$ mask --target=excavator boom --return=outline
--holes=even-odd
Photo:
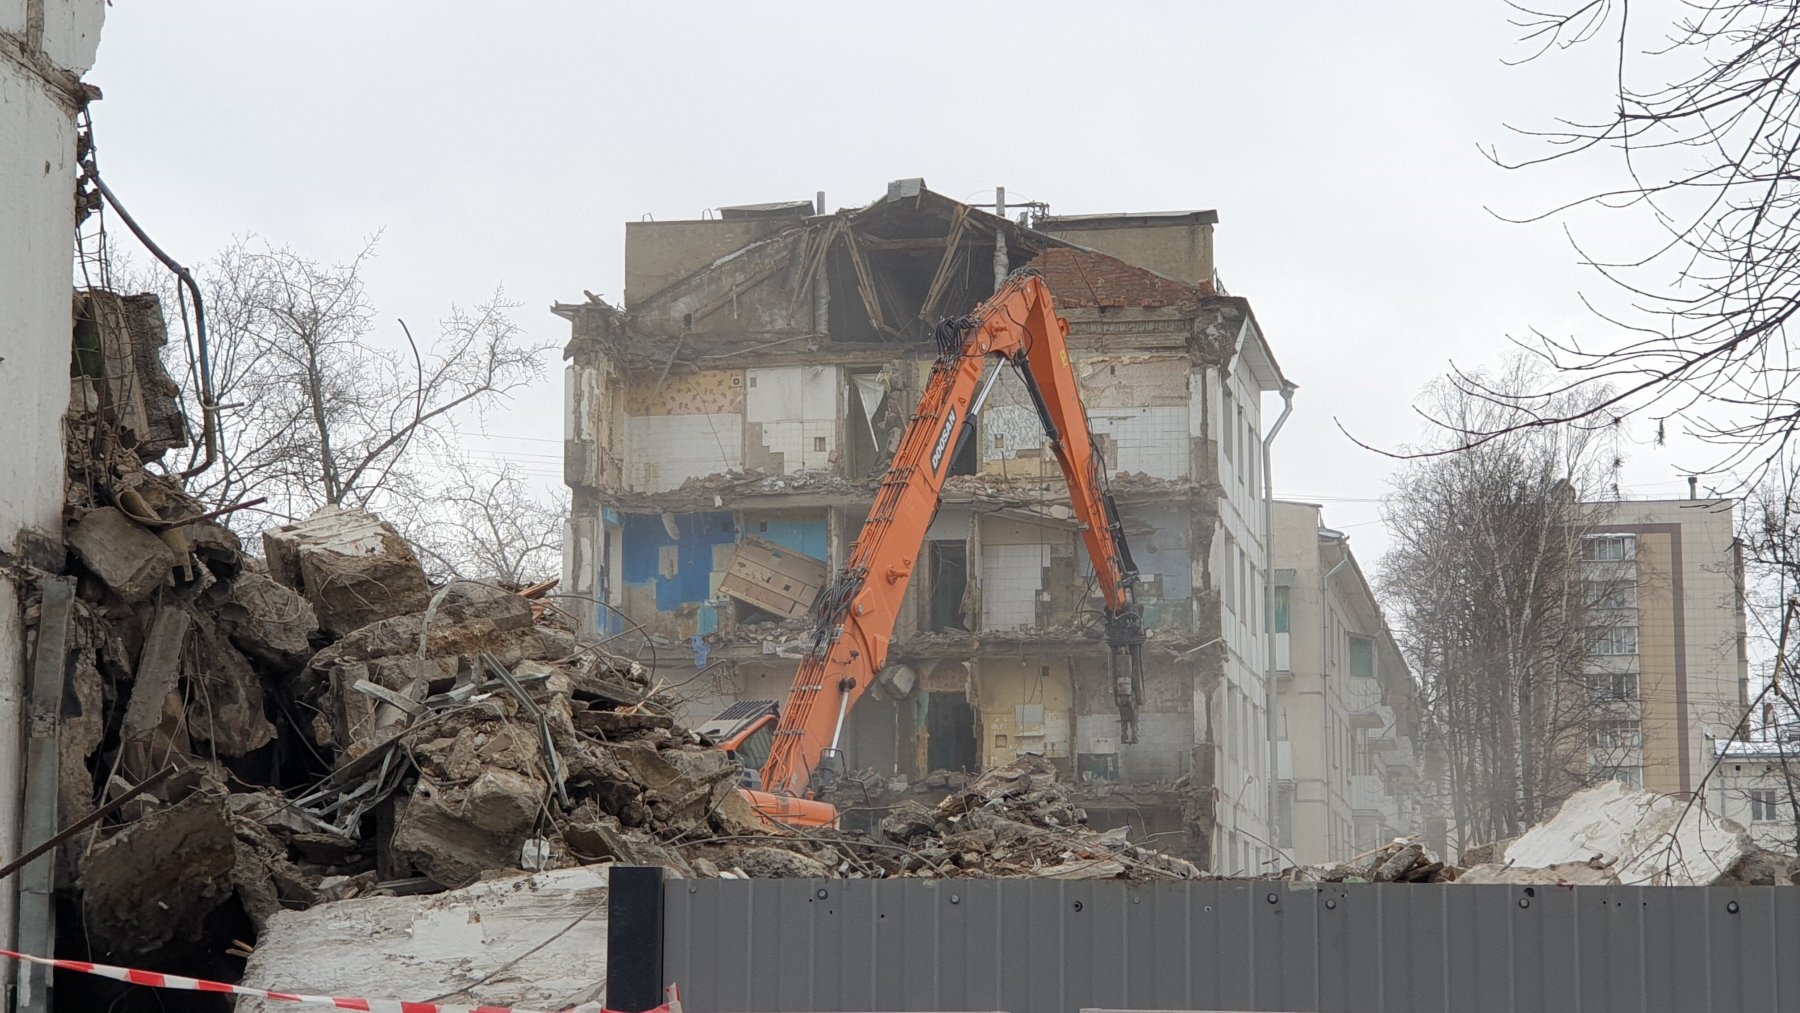
[[[761,790],[747,793],[766,819],[813,824],[836,819],[829,805],[813,801],[842,771],[841,737],[849,712],[872,685],[886,661],[902,601],[941,498],[947,475],[960,447],[974,436],[977,417],[1002,368],[1015,367],[1026,385],[1063,474],[1105,605],[1116,701],[1120,709],[1123,741],[1135,741],[1137,708],[1142,698],[1141,644],[1145,640],[1133,590],[1137,575],[1082,403],[1066,343],[1068,324],[1055,310],[1050,288],[1033,272],[1017,272],[967,317],[946,320],[936,329],[938,355],[925,392],[909,423],[845,567],[821,598],[812,647],[801,664],[780,718],[761,778]]]

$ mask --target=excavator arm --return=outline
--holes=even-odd
[[[827,789],[842,772],[841,736],[850,710],[874,682],[885,663],[901,605],[941,497],[949,468],[961,446],[976,435],[976,420],[1003,367],[1014,366],[1024,380],[1065,480],[1104,602],[1113,684],[1125,742],[1136,741],[1136,709],[1142,702],[1142,622],[1133,589],[1137,575],[1077,387],[1066,343],[1068,324],[1056,313],[1049,287],[1034,273],[1018,272],[967,317],[943,321],[936,331],[938,354],[927,388],[910,421],[845,567],[821,599],[812,647],[800,666],[778,724],[761,779],[762,791],[748,792],[755,807],[767,817],[786,822],[825,822],[830,807],[802,801]]]

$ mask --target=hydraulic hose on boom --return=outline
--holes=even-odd
[[[1143,688],[1141,649],[1145,636],[1133,589],[1138,577],[1079,394],[1066,343],[1068,323],[1056,312],[1049,287],[1032,271],[1015,273],[967,317],[945,320],[936,329],[938,356],[922,399],[911,419],[845,567],[821,598],[811,649],[802,662],[776,728],[773,745],[761,773],[761,791],[747,791],[752,803],[767,818],[789,823],[830,823],[836,811],[815,799],[843,774],[841,739],[850,710],[874,682],[886,661],[899,611],[957,451],[976,434],[976,420],[1003,367],[1012,365],[1023,378],[1065,480],[1104,602],[1111,677],[1124,742],[1135,742]]]

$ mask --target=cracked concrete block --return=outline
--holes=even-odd
[[[599,998],[606,978],[607,926],[607,866],[589,866],[486,880],[464,889],[429,896],[357,898],[272,914],[241,981],[254,987],[297,989],[313,994],[362,995],[418,1001],[450,992],[445,1003],[552,1009]],[[292,1005],[245,998],[237,1006],[239,1013],[275,1013]]]
[[[1741,826],[1679,798],[1626,787],[1618,782],[1608,781],[1570,796],[1552,815],[1506,846],[1502,861],[1509,868],[1500,879],[1475,881],[1512,881],[1525,870],[1556,869],[1572,863],[1603,862],[1621,885],[1707,885],[1721,881],[1756,849]]]
[[[487,870],[517,868],[521,845],[535,824],[546,788],[543,783],[502,767],[491,767],[466,787],[438,783],[423,775],[411,795],[399,803],[391,846],[393,853],[436,882],[453,888],[470,882]]]
[[[225,756],[238,757],[265,746],[276,737],[276,729],[266,716],[263,686],[252,666],[232,645],[210,616],[194,614],[195,649],[186,655],[183,671],[191,688],[187,705],[188,731],[193,739],[211,742],[212,747]]]
[[[314,608],[321,630],[340,637],[376,621],[423,610],[431,597],[428,582],[412,548],[393,527],[370,513],[327,506],[301,522],[264,532],[263,541],[271,578],[303,594]]]
[[[311,656],[310,638],[320,626],[311,604],[297,592],[264,574],[245,571],[232,580],[219,597],[215,613],[233,643],[246,654],[268,665],[285,670],[297,668]]]
[[[202,920],[232,894],[237,845],[222,797],[196,795],[179,804],[151,814],[99,843],[84,863],[80,882],[83,924],[97,956],[150,953],[178,938],[200,940]]]
[[[67,540],[82,562],[114,591],[127,601],[142,601],[166,581],[177,561],[166,543],[156,535],[131,520],[121,511],[111,506],[90,511],[70,527]]]

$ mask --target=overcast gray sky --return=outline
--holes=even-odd
[[[1410,406],[1420,387],[1449,366],[1497,363],[1509,334],[1599,332],[1578,293],[1604,288],[1578,261],[1559,224],[1506,225],[1485,208],[1520,214],[1543,210],[1605,181],[1578,171],[1504,172],[1479,155],[1481,144],[1524,153],[1503,126],[1605,108],[1607,68],[1591,54],[1515,68],[1501,62],[1521,54],[1501,0],[1390,3],[686,4],[123,3],[110,8],[93,81],[106,93],[93,110],[103,174],[129,207],[176,257],[197,262],[247,232],[326,260],[347,256],[377,229],[385,232],[367,280],[383,320],[421,324],[505,286],[523,328],[549,342],[568,336],[546,307],[590,290],[616,300],[622,287],[623,221],[691,217],[718,205],[826,195],[834,208],[872,201],[892,178],[918,176],[949,196],[977,200],[997,184],[1060,213],[1216,208],[1218,268],[1228,289],[1251,299],[1283,367],[1301,389],[1275,455],[1277,493],[1322,502],[1372,570],[1385,543],[1376,516],[1393,464],[1348,442],[1333,419],[1373,444],[1392,446],[1424,435]],[[561,370],[552,352],[544,384],[491,420],[483,453],[505,453],[549,476],[560,458]],[[1627,494],[1682,494],[1682,454],[1641,443],[1628,448]],[[1623,221],[1593,217],[1588,238],[1630,246]]]

